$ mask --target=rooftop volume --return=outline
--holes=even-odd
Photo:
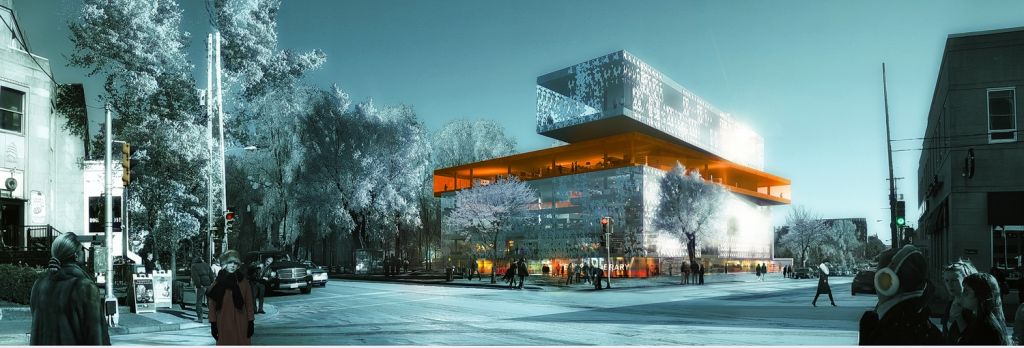
[[[763,139],[751,129],[739,123],[730,115],[715,108],[707,102],[626,51],[619,51],[537,77],[537,133],[570,143],[634,131],[646,134],[681,145],[688,146],[718,157],[759,170],[763,170]]]

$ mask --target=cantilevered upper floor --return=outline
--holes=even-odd
[[[702,99],[625,51],[620,51],[537,77],[537,133],[571,143],[634,131],[681,145],[696,148],[720,158],[758,170],[763,170],[764,152],[763,139],[751,129],[739,123],[727,113],[718,110]]]
[[[636,131],[594,139],[581,141],[561,146],[452,167],[434,170],[434,193],[438,196],[444,193],[479,185],[486,185],[501,176],[514,175],[525,181],[631,166],[646,166],[668,171],[679,162],[689,169],[697,169],[707,181],[719,184],[730,191],[741,195],[760,205],[790,204],[790,180],[730,161],[712,153],[690,146],[686,146]]]

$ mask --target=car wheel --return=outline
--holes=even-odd
[[[307,287],[305,288],[300,288],[300,292],[303,294],[310,294],[312,290],[312,287]]]

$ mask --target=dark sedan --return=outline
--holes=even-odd
[[[862,270],[857,273],[851,285],[851,294],[855,296],[858,293],[877,294],[874,285],[875,270]]]
[[[794,270],[793,277],[795,279],[810,279],[812,275],[811,270],[808,268],[797,268]]]

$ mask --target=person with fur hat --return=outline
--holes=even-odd
[[[218,345],[251,345],[251,338],[254,332],[254,316],[253,299],[249,282],[240,266],[241,262],[237,251],[229,250],[220,257],[223,268],[218,274],[214,284],[208,293],[209,309],[209,319],[212,335],[216,340]]]
[[[1005,317],[1002,309],[1001,292],[996,278],[990,274],[976,273],[965,278],[963,282],[963,295],[958,298],[962,308],[969,311],[973,314],[962,335],[956,343],[962,345],[980,346],[985,345],[1009,345],[1005,323]]]
[[[859,337],[860,345],[940,345],[944,343],[942,334],[929,320],[929,312],[927,308],[927,298],[932,290],[927,278],[927,261],[919,250],[912,245],[907,245],[900,249],[890,249],[880,255],[878,267],[875,274],[874,283],[878,296],[878,301],[875,310],[865,312],[860,321]]]
[[[51,257],[47,272],[33,284],[30,297],[30,307],[32,319],[30,338],[30,345],[110,345],[109,335],[98,289],[92,279],[80,266],[79,253],[83,249],[74,233],[68,232],[57,237],[51,244]]]

